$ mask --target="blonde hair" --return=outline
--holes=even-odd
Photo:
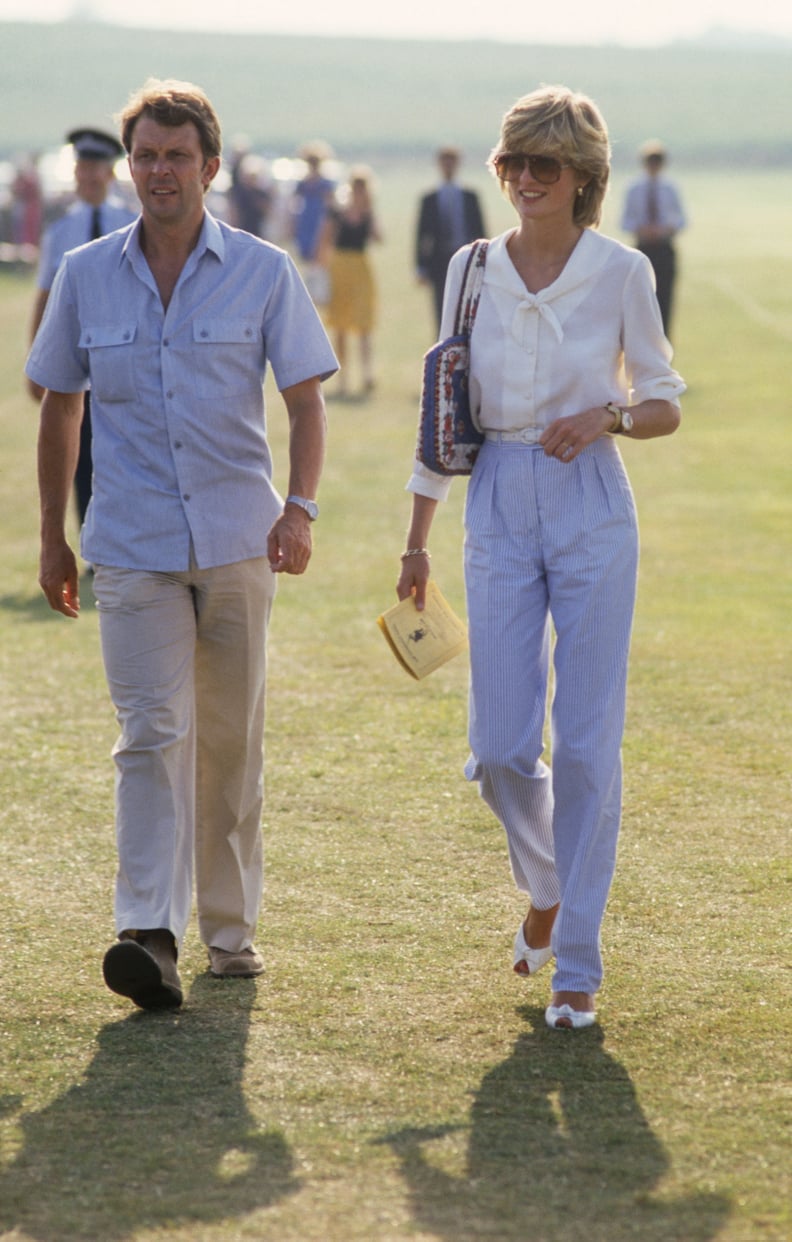
[[[523,153],[552,155],[571,167],[586,180],[581,192],[574,201],[573,221],[582,227],[595,227],[599,224],[610,173],[610,143],[606,124],[598,108],[589,97],[562,86],[544,86],[518,99],[503,117],[499,141],[489,157],[488,165],[497,178],[494,160],[498,155]]]

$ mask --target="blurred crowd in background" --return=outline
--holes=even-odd
[[[384,240],[374,205],[373,174],[366,165],[343,166],[328,143],[318,139],[303,144],[292,156],[268,156],[252,149],[244,137],[233,140],[227,157],[207,194],[206,205],[214,217],[290,251],[333,337],[337,355],[346,368],[331,395],[346,396],[350,339],[356,340],[357,395],[368,396],[375,384],[371,339],[377,316],[378,291],[368,252],[371,243]],[[71,130],[61,147],[38,155],[0,163],[0,269],[37,270],[38,295],[31,322],[31,341],[39,326],[58,265],[65,251],[120,227],[138,215],[138,203],[124,150],[116,136],[94,128]]]
[[[331,194],[343,177],[342,169],[329,146],[317,142],[308,144],[292,156],[263,155],[250,149],[245,138],[237,138],[206,202],[210,211],[219,218],[282,246],[294,236],[295,218],[303,205],[294,191],[309,173],[315,153],[321,153],[322,173]],[[69,142],[58,147],[38,154],[24,154],[12,160],[0,160],[0,262],[35,265],[43,231],[75,201],[74,152]],[[117,163],[115,192],[136,212],[137,204],[125,156]]]

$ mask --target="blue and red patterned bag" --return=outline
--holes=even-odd
[[[446,475],[470,475],[484,435],[475,424],[470,409],[468,380],[469,372],[469,342],[483,281],[488,241],[480,240],[472,244],[465,271],[456,312],[454,335],[435,345],[424,356],[417,458],[434,472]]]

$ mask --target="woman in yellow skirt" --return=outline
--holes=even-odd
[[[336,205],[328,213],[325,239],[329,252],[330,299],[324,315],[328,325],[333,330],[335,350],[341,368],[338,395],[346,396],[347,339],[350,334],[356,335],[359,340],[363,395],[370,393],[374,385],[372,349],[372,339],[376,310],[376,291],[373,273],[367,250],[370,241],[381,241],[382,237],[374,212],[371,189],[371,175],[368,169],[361,167],[353,169]]]

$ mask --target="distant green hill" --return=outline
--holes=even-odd
[[[602,107],[611,129],[616,167],[634,162],[635,147],[648,136],[660,136],[670,145],[677,165],[792,165],[792,49],[788,43],[767,49],[683,45],[654,49],[610,47],[548,47],[488,42],[434,42],[128,30],[104,24],[71,22],[62,24],[0,23],[3,107],[0,111],[0,155],[52,146],[70,124],[108,122],[130,92],[148,76],[189,78],[207,89],[221,116],[227,141],[243,132],[257,148],[288,153],[306,137],[323,136],[344,156],[384,159],[426,155],[440,140],[458,142],[474,156],[484,156],[496,138],[500,115],[516,97],[542,82],[562,82],[591,94]]]

